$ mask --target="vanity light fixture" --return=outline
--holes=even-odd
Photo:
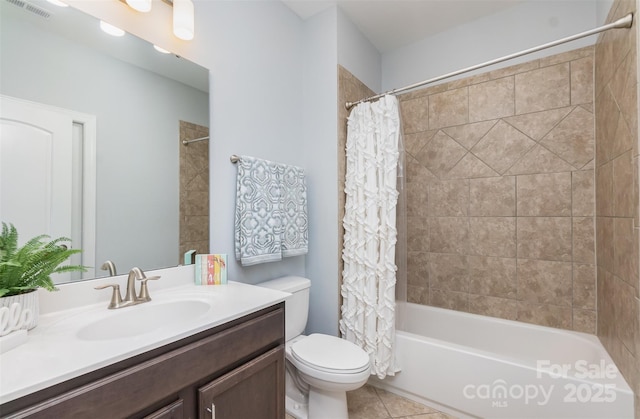
[[[145,13],[151,11],[152,5],[152,0],[126,0],[126,3],[132,8],[137,11]]]
[[[50,3],[59,7],[68,7],[68,4],[65,3],[59,0],[46,0]]]
[[[120,37],[124,35],[125,31],[110,24],[103,21],[100,21],[100,28],[106,33],[113,36]]]
[[[173,31],[175,36],[183,40],[192,40],[194,37],[194,3],[190,0],[173,0]]]
[[[161,53],[165,54],[169,54],[171,52],[158,46],[154,44],[153,46],[155,50]]]

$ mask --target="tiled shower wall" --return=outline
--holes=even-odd
[[[415,91],[400,97],[407,166],[408,283],[407,300],[412,302],[543,325],[592,333],[596,332],[596,298],[594,202],[593,46]]]
[[[638,133],[637,22],[631,29],[608,31],[599,37],[595,51],[596,156],[596,228],[598,303],[598,335],[636,395],[636,418],[640,418],[640,327],[638,231]],[[638,9],[636,0],[618,1],[613,4],[607,22],[613,21]]]
[[[183,253],[189,250],[197,250],[197,253],[209,253],[209,142],[205,140],[184,146],[181,141],[204,137],[209,135],[209,128],[180,120],[180,178],[179,183],[180,187],[179,230],[179,248],[178,263],[183,263]]]

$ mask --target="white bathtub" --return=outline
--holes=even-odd
[[[398,324],[404,331],[397,331],[397,359],[402,371],[383,380],[372,377],[370,384],[440,408],[461,417],[508,418],[633,418],[633,394],[598,339],[591,335],[408,303],[398,303]]]

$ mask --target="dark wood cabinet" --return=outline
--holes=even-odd
[[[283,386],[284,372],[284,351],[283,347],[278,347],[202,387],[198,390],[199,410],[199,418],[230,419],[244,418],[259,419],[267,419],[284,417],[284,398],[279,396],[278,389]]]
[[[184,419],[184,404],[182,399],[180,399],[175,402],[156,411],[151,414],[144,417],[144,419]]]
[[[7,403],[0,406],[0,416],[10,418],[139,418],[172,419],[212,417],[211,406],[215,405],[217,419],[239,419],[284,419],[284,304],[274,306],[129,359]]]

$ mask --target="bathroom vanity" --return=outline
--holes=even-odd
[[[2,355],[0,366],[0,416],[11,418],[219,418],[284,418],[284,299],[288,294],[243,284],[231,283],[225,286],[184,286],[157,293],[158,297],[148,304],[107,311],[105,303],[87,308],[82,307],[43,315],[39,326],[33,330],[27,343]],[[191,313],[195,318],[177,322],[161,319],[163,327],[154,327],[154,320],[145,311],[157,319],[159,312],[178,308],[183,312],[185,307],[203,305],[208,311]],[[150,332],[137,332],[134,337],[118,331],[125,323],[149,325]],[[30,362],[22,368],[17,363]]]

